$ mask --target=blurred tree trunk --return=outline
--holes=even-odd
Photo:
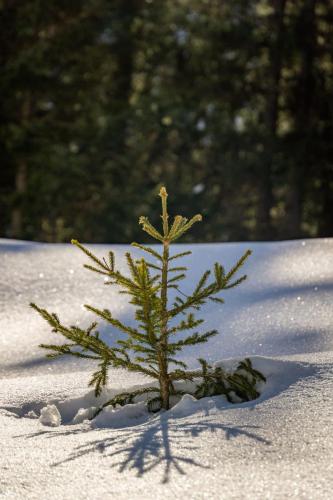
[[[11,215],[11,223],[10,236],[14,238],[21,238],[23,234],[23,205],[24,197],[27,191],[28,179],[28,166],[27,159],[24,153],[26,148],[24,146],[20,156],[20,157],[17,161],[15,176],[15,200]],[[20,119],[20,123],[26,127],[31,113],[31,101],[30,94],[26,93],[21,108]],[[25,144],[27,141],[27,137],[24,137]]]
[[[123,156],[126,139],[126,132],[130,111],[130,98],[132,93],[136,48],[136,37],[132,27],[135,20],[139,15],[143,2],[142,0],[129,0],[126,2],[119,0],[116,4],[115,11],[115,15],[120,21],[118,27],[115,31],[116,40],[113,46],[116,68],[114,75],[114,85],[110,92],[110,98],[111,106],[110,111],[116,121],[117,135],[111,138],[112,148],[113,154]]]
[[[296,135],[296,139],[295,150],[300,153],[294,157],[294,162],[290,165],[287,179],[288,193],[286,201],[286,216],[285,237],[289,237],[293,238],[302,236],[302,221],[303,203],[305,182],[309,174],[315,127],[315,111],[316,89],[315,72],[316,38],[317,34],[316,23],[316,14],[315,12],[316,0],[305,0],[300,14],[296,41],[300,48],[300,54],[301,62],[298,80],[298,84],[295,89],[295,105],[294,116]]]
[[[322,203],[322,210],[321,217],[319,223],[319,232],[318,236],[322,237],[333,236],[333,165],[325,165],[322,174],[322,182],[320,191]]]
[[[333,144],[332,140],[333,132],[333,122],[331,116],[333,97],[332,78],[333,80],[333,66],[331,63],[329,66],[325,65],[320,75],[322,84],[320,90],[322,98],[320,119],[322,124],[325,124],[321,138],[320,150],[321,154],[321,168],[317,175],[320,179],[320,189],[321,211],[318,223],[318,236],[324,237],[333,236]],[[324,43],[322,47],[321,60],[332,60],[333,56],[333,49],[331,37],[331,30],[326,29],[332,25],[333,15],[333,5],[331,1],[330,3],[325,4],[326,10],[321,19],[318,19],[318,31],[322,37],[324,33]]]
[[[15,188],[17,201],[12,211],[11,222],[11,229],[10,233],[13,238],[18,238],[22,237],[23,221],[22,207],[21,206],[22,198],[27,190],[27,162],[22,159],[18,164],[16,173],[15,178]]]
[[[110,7],[111,12],[110,25],[115,40],[110,48],[114,63],[114,68],[111,67],[112,79],[107,95],[106,109],[109,116],[109,126],[105,129],[102,146],[104,150],[100,160],[102,164],[102,174],[100,178],[101,191],[105,193],[101,213],[101,220],[109,221],[109,228],[102,228],[99,237],[100,241],[108,241],[110,232],[117,235],[118,240],[126,241],[129,237],[126,233],[124,222],[129,220],[138,194],[133,187],[137,184],[135,178],[137,173],[131,160],[131,147],[128,147],[129,127],[132,118],[133,108],[131,101],[131,97],[135,91],[134,77],[136,69],[136,56],[138,48],[138,40],[139,36],[136,31],[135,21],[139,20],[145,0],[115,0]],[[95,227],[86,228],[85,238],[91,240],[97,232]],[[124,204],[124,198],[128,198],[132,202]],[[117,217],[112,216],[117,212]]]
[[[266,120],[267,133],[266,146],[263,158],[263,164],[258,181],[259,183],[259,195],[256,226],[257,228],[257,238],[269,240],[274,238],[274,230],[271,215],[271,210],[274,205],[273,181],[272,177],[273,173],[274,155],[276,150],[276,139],[279,110],[280,85],[283,61],[284,27],[284,19],[287,0],[273,0],[274,13],[272,17],[272,24],[271,28],[275,35],[270,47],[269,53],[270,61],[269,69],[271,77],[269,80],[270,86],[267,97]]]

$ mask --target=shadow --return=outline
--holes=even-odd
[[[78,372],[85,371],[89,369],[94,368],[95,364],[90,360],[80,359],[80,363],[78,363],[77,358],[68,355],[63,357],[54,359],[50,359],[46,357],[46,350],[43,356],[27,359],[13,363],[6,364],[5,368],[12,371],[22,369],[28,370],[33,370],[40,368],[46,368],[38,372],[38,374],[43,373],[49,373],[51,367],[56,371],[61,372],[74,370],[72,371]],[[31,375],[28,372],[25,376]],[[34,375],[37,373],[34,370]]]
[[[9,407],[3,406],[5,407],[0,407],[0,415],[2,415],[8,418],[12,418],[19,419],[21,418],[21,416],[18,412],[18,408],[17,407],[13,407],[7,406]]]
[[[282,334],[280,328],[275,327],[270,329],[271,337],[264,339],[259,355],[276,357],[279,356],[299,354],[299,355],[320,352],[326,352],[332,350],[332,333],[323,329],[311,329],[302,326],[286,329]]]
[[[303,300],[307,296],[311,295],[315,297],[315,292],[326,293],[333,293],[333,282],[329,281],[324,281],[318,280],[318,281],[298,286],[288,286],[270,287],[266,289],[256,290],[251,290],[251,292],[243,291],[239,290],[239,295],[248,305],[260,302],[264,302],[269,300],[292,299],[299,297]]]
[[[111,467],[118,469],[119,473],[129,470],[135,470],[137,477],[141,477],[145,474],[159,467],[162,471],[161,483],[168,483],[173,474],[185,475],[188,467],[210,468],[192,457],[198,448],[193,441],[203,433],[208,432],[214,433],[222,432],[226,440],[236,439],[240,437],[255,441],[266,446],[272,443],[259,433],[260,428],[256,426],[238,426],[231,424],[214,422],[207,419],[194,422],[183,421],[184,419],[171,418],[168,414],[164,413],[156,417],[151,418],[148,422],[134,427],[123,429],[108,429],[108,436],[92,440],[78,447],[65,459],[52,464],[53,468],[79,459],[92,453],[99,453],[113,460]],[[27,439],[43,436],[49,438],[87,433],[95,435],[101,433],[102,429],[92,429],[88,424],[85,428],[74,428],[62,430],[40,431],[23,436]],[[209,416],[208,410],[205,417]]]
[[[22,252],[33,251],[41,248],[41,247],[46,244],[41,243],[21,240],[16,240],[0,238],[0,251],[3,252]]]

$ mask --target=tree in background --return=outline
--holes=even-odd
[[[188,241],[275,239],[332,234],[333,182],[332,120],[333,114],[333,50],[331,42],[333,27],[333,4],[322,0],[256,0],[252,2],[208,0],[145,1],[97,0],[66,2],[48,2],[47,6],[36,0],[29,0],[23,3],[6,0],[1,4],[1,115],[0,148],[2,163],[0,175],[0,222],[2,236],[51,241],[66,241],[73,233],[88,241],[126,242],[141,236],[131,217],[151,209],[151,194],[162,181],[174,187],[177,211],[201,207],[206,220],[205,230],[197,228],[187,236]]]

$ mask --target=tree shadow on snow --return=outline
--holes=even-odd
[[[217,423],[205,418],[195,422],[184,421],[184,419],[171,418],[166,414],[162,414],[141,425],[124,429],[108,429],[109,437],[103,437],[78,446],[66,459],[52,464],[54,468],[93,453],[99,453],[113,460],[111,467],[117,468],[120,473],[130,469],[136,471],[138,478],[158,467],[162,470],[161,483],[168,483],[173,473],[185,475],[187,466],[200,467],[206,469],[210,467],[192,458],[198,448],[194,442],[197,437],[206,432],[216,433],[220,431],[226,440],[236,439],[240,437],[266,445],[270,445],[270,442],[259,434],[259,427],[249,425],[241,426],[225,423]],[[28,438],[43,436],[47,438],[55,438],[59,436],[74,435],[90,432],[94,434],[102,432],[102,429],[92,430],[89,426],[81,428],[51,431],[41,431],[24,436]],[[221,439],[218,445],[224,444]],[[210,416],[207,411],[206,416]]]

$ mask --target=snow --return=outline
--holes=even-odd
[[[140,403],[126,405],[118,409],[114,409],[110,407],[106,407],[94,420],[91,425],[96,428],[102,427],[115,428],[123,428],[140,423],[147,421],[148,417],[147,405],[143,402],[138,402]]]
[[[61,423],[61,416],[58,409],[55,405],[47,405],[41,409],[40,414],[39,421],[42,425],[54,427],[58,427]],[[29,411],[30,415],[32,414]]]
[[[174,417],[184,417],[192,414],[197,412],[199,408],[201,401],[196,400],[191,394],[184,394],[181,399],[176,405],[171,408],[170,413]],[[209,401],[204,402],[207,404],[212,401],[212,399],[202,398]]]
[[[91,420],[95,415],[97,411],[97,407],[90,407],[86,408],[80,408],[72,420],[73,425],[74,424],[78,424],[83,422],[87,420]]]
[[[209,304],[202,312],[207,330],[217,328],[221,333],[205,345],[193,347],[184,352],[183,359],[192,368],[198,368],[197,357],[204,357],[211,363],[232,369],[243,356],[250,356],[254,366],[266,375],[267,383],[261,387],[261,397],[255,401],[231,405],[221,395],[197,401],[188,393],[169,410],[155,415],[148,414],[142,401],[123,407],[104,409],[93,422],[89,420],[97,407],[114,395],[130,388],[152,383],[146,378],[120,370],[110,370],[109,387],[97,400],[86,386],[95,367],[92,362],[73,359],[47,360],[37,344],[61,341],[28,305],[32,301],[59,314],[61,319],[70,324],[88,325],[93,316],[82,307],[85,303],[110,308],[114,315],[131,322],[132,311],[124,296],[119,296],[97,276],[81,267],[87,259],[73,246],[30,243],[0,239],[0,498],[56,499],[145,498],[283,499],[288,498],[316,499],[331,498],[333,483],[332,393],[333,381],[333,238],[273,243],[240,243],[192,245],[193,255],[184,259],[191,270],[183,291],[190,290],[199,274],[217,260],[229,267],[248,247],[254,251],[244,269],[249,277],[247,282],[225,294],[226,305]],[[113,245],[121,269],[125,269],[124,253],[129,248],[124,245]],[[112,343],[115,337],[104,324],[99,329],[103,338]],[[106,245],[91,245],[101,257],[111,248]],[[179,245],[176,252],[188,249],[187,245]]]

